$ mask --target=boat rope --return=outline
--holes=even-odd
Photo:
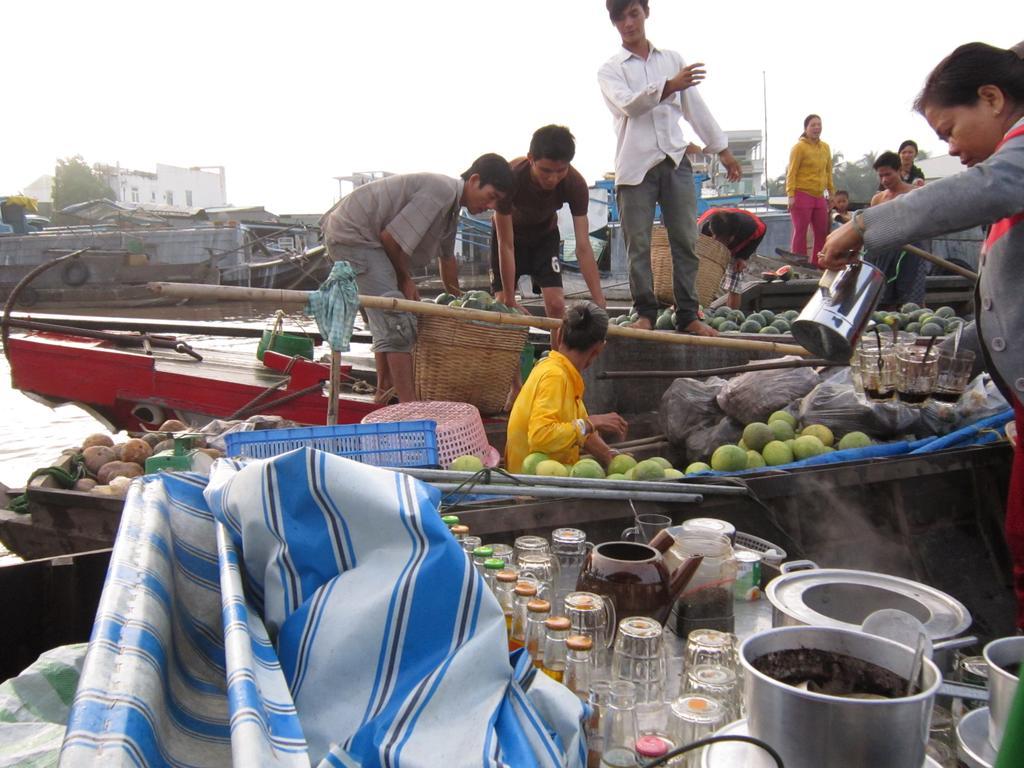
[[[322,391],[323,387],[323,382],[316,382],[316,383],[297,391],[276,399],[265,402],[259,403],[255,406],[251,404],[244,406],[227,418],[231,420],[247,418],[256,407],[267,409],[278,407],[299,398],[316,391]],[[269,390],[256,397],[261,398],[273,392],[280,386],[282,382],[267,389]]]

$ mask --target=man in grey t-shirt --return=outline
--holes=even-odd
[[[454,248],[459,212],[465,206],[472,215],[491,210],[512,191],[514,183],[508,162],[497,154],[485,154],[457,179],[430,173],[393,175],[356,188],[321,219],[322,234],[331,259],[348,261],[354,270],[360,294],[420,300],[419,294],[409,269],[424,266],[437,257],[443,284],[448,291],[459,292]],[[412,354],[415,338],[415,318],[409,313],[367,309],[378,375],[378,388],[382,393],[393,387],[400,401],[416,400]]]

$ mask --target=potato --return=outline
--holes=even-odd
[[[112,461],[103,465],[97,473],[97,479],[100,484],[108,484],[113,478],[121,476],[131,478],[143,475],[143,469],[137,464],[132,462],[116,461]]]
[[[110,480],[109,487],[114,490],[115,495],[125,496],[126,495],[133,479],[123,476],[119,476]]]
[[[97,485],[90,489],[90,493],[101,495],[105,495],[110,496],[114,495],[114,490],[108,485]]]
[[[168,450],[174,450],[174,439],[165,439],[153,447],[153,452],[154,454],[162,452]]]
[[[158,432],[150,432],[142,435],[141,439],[147,443],[152,449],[161,442],[165,440],[165,434]]]
[[[97,474],[102,466],[110,462],[117,461],[115,451],[110,447],[98,445],[91,446],[83,450],[83,458],[87,469],[93,474]]]
[[[75,482],[73,490],[80,491],[88,491],[95,487],[97,484],[95,480],[90,478],[81,478]]]
[[[180,420],[172,419],[163,422],[158,431],[163,432],[178,432],[185,431],[189,428]]]
[[[132,462],[144,467],[145,460],[152,455],[152,448],[142,439],[133,438],[124,443],[120,458],[124,461]]]
[[[115,444],[109,435],[102,433],[96,433],[89,436],[83,441],[82,446],[83,451],[87,448],[94,446],[102,446],[111,447]]]
[[[123,460],[124,443],[118,443],[113,446],[112,449],[114,452],[115,460],[119,461]]]

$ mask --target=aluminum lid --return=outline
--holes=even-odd
[[[859,630],[864,619],[876,610],[894,608],[905,611],[921,621],[932,642],[958,636],[968,629],[972,621],[970,613],[964,605],[946,593],[915,581],[885,574],[845,569],[812,569],[788,573],[773,580],[767,585],[766,596],[775,608],[790,618],[807,625]]]

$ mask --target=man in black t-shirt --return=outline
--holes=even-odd
[[[498,299],[510,307],[516,307],[516,284],[520,276],[529,275],[542,290],[546,314],[561,319],[565,308],[559,257],[560,236],[557,221],[557,213],[565,203],[569,204],[573,221],[578,264],[594,302],[603,308],[606,304],[589,236],[589,189],[581,174],[570,165],[575,153],[575,141],[569,130],[563,126],[549,125],[536,130],[532,138],[528,155],[510,162],[516,182],[515,192],[496,207],[491,248],[491,283]]]

